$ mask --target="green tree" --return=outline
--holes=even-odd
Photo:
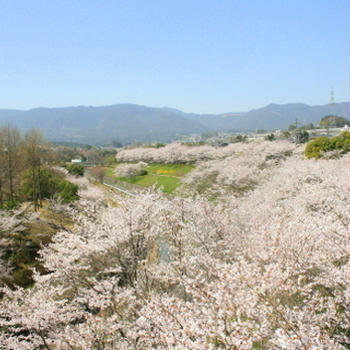
[[[291,133],[288,131],[282,131],[282,136],[284,139],[288,139],[291,138]]]
[[[41,200],[45,198],[50,198],[59,197],[66,203],[79,198],[77,193],[78,191],[78,185],[73,184],[66,180],[60,175],[53,171],[45,167],[41,167],[40,172],[40,178],[33,178],[32,173],[32,169],[29,168],[22,172],[21,177],[21,189],[22,193],[26,198],[35,202],[37,193],[37,186],[39,185],[40,189]],[[41,182],[38,184],[37,181]]]
[[[314,127],[313,123],[309,123],[305,125],[304,128],[306,130],[311,130],[315,129],[315,125]]]
[[[305,143],[309,141],[309,133],[303,128],[299,128],[301,129],[297,129],[295,133],[295,139],[296,143]]]
[[[84,174],[84,169],[85,169],[83,164],[67,164],[66,167],[67,171],[68,169],[69,174],[75,175],[76,177],[83,176]]]
[[[12,126],[8,125],[1,128],[0,131],[0,204],[5,195],[9,201],[14,203],[16,200],[16,195],[17,181],[19,172],[21,135],[18,129]]]
[[[269,134],[264,138],[269,141],[274,141],[275,140],[275,136],[272,132],[271,134]]]
[[[40,176],[33,176],[33,169],[29,168],[25,170],[21,173],[21,191],[27,199],[34,201],[34,202],[38,200],[38,188],[40,188],[40,200],[46,198],[52,198],[59,188],[59,181],[50,170],[44,167],[40,167],[40,169],[35,169],[36,172],[40,173]]]
[[[325,128],[336,127],[343,127],[346,125],[350,126],[350,121],[342,117],[341,117],[334,115],[327,115],[323,117],[319,123],[319,125]]]
[[[31,180],[32,192],[31,197],[35,204],[36,208],[42,206],[42,199],[45,198],[43,186],[44,182],[40,177],[45,176],[41,173],[43,169],[42,165],[44,161],[44,150],[46,143],[42,134],[39,130],[35,129],[31,129],[25,136],[24,143],[24,148],[25,160],[26,164],[29,169],[30,174],[32,178]]]

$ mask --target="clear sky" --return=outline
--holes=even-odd
[[[188,112],[214,113],[244,111],[271,103],[301,102],[311,104],[325,104],[329,102],[331,89],[334,89],[336,102],[350,100],[350,39],[350,0],[344,0],[0,0],[0,108],[27,109],[40,106],[104,105],[122,103],[133,103],[151,106],[168,106]]]

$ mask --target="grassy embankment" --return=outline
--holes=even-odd
[[[164,193],[172,193],[181,183],[181,178],[193,169],[195,167],[193,165],[183,164],[157,164],[153,163],[148,165],[145,169],[147,172],[147,174],[142,176],[122,177],[117,177],[114,173],[114,167],[107,168],[106,173],[106,178],[110,179],[114,179],[136,185],[143,187],[149,187],[155,185],[158,189],[158,187],[162,187]]]
[[[58,231],[65,230],[73,227],[74,223],[71,218],[65,214],[51,208],[47,201],[43,201],[43,207],[39,209],[37,218],[19,225],[10,232],[0,232],[0,239],[4,236],[8,242],[7,248],[2,258],[9,263],[13,270],[11,271],[9,275],[0,280],[0,286],[4,283],[14,289],[16,286],[27,287],[31,286],[33,282],[32,275],[34,268],[41,273],[45,271],[38,258],[38,251],[44,246],[50,243],[52,238]],[[23,212],[27,211],[29,212],[34,210],[34,206],[29,206]],[[0,264],[3,262],[0,258]]]

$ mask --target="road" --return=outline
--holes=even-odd
[[[116,190],[131,196],[135,197],[137,196],[133,193],[117,186],[115,185],[110,184],[105,182],[103,182],[103,186],[104,185],[111,188],[116,189]]]

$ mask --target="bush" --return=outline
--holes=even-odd
[[[234,136],[229,139],[230,144],[231,143],[246,142],[247,140],[247,136],[245,135],[241,136],[243,135],[236,135],[238,136]]]
[[[7,199],[0,203],[0,209],[10,210],[15,209],[18,205],[18,201],[14,200],[16,199],[7,198]]]
[[[64,203],[68,203],[74,200],[80,199],[77,193],[78,191],[78,186],[68,181],[63,179],[58,185],[59,189],[58,195],[62,200]]]
[[[265,138],[265,140],[272,141],[276,140],[275,139],[275,135],[271,133],[272,134],[267,135]]]
[[[71,163],[67,164],[65,168],[66,168],[69,174],[74,175],[77,177],[85,175],[84,174],[84,165],[82,164],[69,164]]]
[[[344,131],[339,135],[328,139],[325,137],[319,137],[309,142],[306,147],[304,153],[307,158],[322,158],[324,153],[337,150],[342,154],[346,153],[350,151],[350,132]]]

